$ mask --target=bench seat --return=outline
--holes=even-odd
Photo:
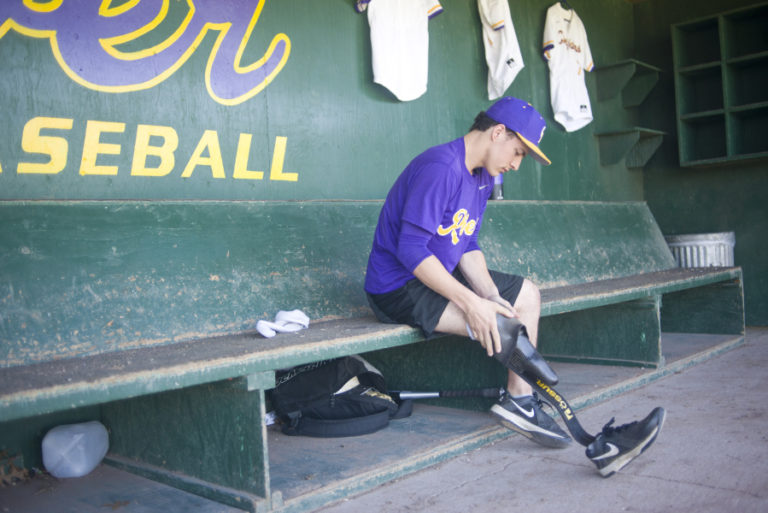
[[[578,284],[561,286],[542,290],[542,316],[546,316],[609,305],[656,295],[669,293],[722,282],[740,279],[740,268],[727,267],[711,268],[676,268],[623,277]]]
[[[78,407],[240,377],[253,380],[253,376],[309,362],[346,355],[364,353],[418,342],[423,338],[419,331],[407,326],[382,324],[371,316],[322,321],[311,324],[309,329],[265,339],[253,331],[204,339],[39,363],[2,369],[0,376],[0,408],[6,421],[74,407]],[[593,308],[739,279],[740,275],[738,268],[709,268],[687,269],[676,268],[664,271],[542,290],[542,316],[547,316]],[[275,377],[266,375],[267,382]]]
[[[252,511],[280,507],[280,490],[272,490],[265,414],[269,405],[266,392],[274,386],[274,370],[333,357],[364,353],[385,375],[393,388],[498,386],[505,372],[476,345],[456,336],[425,342],[417,329],[378,323],[370,314],[362,287],[367,256],[381,201],[339,202],[7,202],[0,206],[0,221],[16,228],[0,233],[0,283],[5,284],[0,323],[0,433],[10,449],[25,447],[24,463],[31,467],[40,461],[28,441],[38,442],[44,428],[28,433],[28,420],[42,418],[37,425],[53,427],[64,411],[89,421],[95,414],[110,430],[110,462],[192,492]],[[530,277],[542,290],[541,350],[549,359],[662,367],[661,330],[744,335],[743,293],[740,268],[678,269],[646,204],[637,202],[503,202],[489,204],[480,240],[490,267]],[[257,319],[272,319],[278,309],[303,309],[312,319],[309,329],[264,340],[253,329]]]

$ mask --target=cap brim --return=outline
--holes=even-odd
[[[544,165],[550,165],[551,162],[547,156],[535,145],[520,134],[515,132],[517,136],[526,146],[531,152],[530,155],[533,158],[538,162]]]

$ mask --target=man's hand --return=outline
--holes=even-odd
[[[487,299],[476,296],[477,300],[471,303],[465,311],[467,324],[474,337],[485,349],[490,358],[496,353],[501,352],[501,340],[496,319],[497,313],[509,318],[517,317],[515,310],[509,302],[500,297]]]
[[[496,319],[497,313],[510,318],[519,317],[511,304],[501,297],[485,266],[485,260],[481,253],[476,251],[466,254],[462,262],[462,271],[472,286],[472,289],[465,287],[450,274],[436,257],[431,256],[423,260],[412,273],[424,284],[451,302],[438,323],[438,331],[460,335],[467,334],[468,327],[472,335],[484,348],[490,357],[501,351],[501,341]]]
[[[496,294],[486,298],[487,299],[495,302],[503,306],[508,309],[513,313],[513,317],[517,318],[518,316],[516,311],[512,304],[508,301],[496,293]]]

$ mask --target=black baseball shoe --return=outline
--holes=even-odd
[[[594,441],[587,446],[586,454],[595,464],[603,477],[609,477],[622,468],[647,449],[657,437],[662,427],[666,413],[663,408],[657,407],[643,420],[633,422],[616,427],[612,426],[614,418],[604,426],[602,432],[598,434]]]
[[[570,445],[571,439],[550,416],[543,412],[541,408],[543,403],[536,394],[515,400],[509,393],[505,391],[497,404],[493,405],[491,411],[504,426],[520,433],[533,441],[550,448],[562,448]]]

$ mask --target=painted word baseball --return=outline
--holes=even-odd
[[[121,170],[133,176],[162,177],[169,175],[176,166],[179,135],[173,127],[143,124],[136,125],[134,134],[126,134],[128,127],[122,122],[87,120],[85,124],[79,171],[80,175],[117,176],[121,171],[119,166],[100,163],[99,159],[111,155],[120,155],[124,153],[122,140],[135,141],[132,152],[128,149],[125,153],[132,156],[130,169]],[[248,169],[253,135],[245,133],[239,134],[233,168],[230,175],[225,168],[218,131],[205,130],[183,168],[180,178],[189,178],[200,166],[215,179],[224,179],[231,175],[232,179],[287,181],[294,182],[298,180],[298,173],[283,172],[287,141],[286,137],[276,137],[268,176],[262,171]],[[16,170],[18,174],[42,174],[55,175],[64,170],[68,161],[70,149],[69,138],[74,126],[74,119],[47,117],[36,117],[26,122],[22,137],[22,149],[32,157],[29,161],[19,161]]]
[[[54,60],[70,79],[81,86],[100,93],[117,94],[150,89],[165,81],[180,69],[196,51],[207,34],[216,34],[204,72],[200,76],[212,101],[228,107],[240,105],[263,91],[285,67],[291,50],[291,41],[283,32],[267,38],[266,49],[260,47],[253,37],[266,0],[103,0],[1,0],[0,5],[0,46],[8,33],[49,41]],[[73,161],[80,165],[72,171],[81,175],[165,177],[170,176],[190,177],[204,172],[216,179],[298,181],[298,173],[282,172],[288,137],[274,136],[271,163],[263,156],[259,171],[248,169],[253,135],[248,133],[220,135],[228,139],[237,136],[234,155],[222,155],[219,132],[212,130],[189,131],[159,124],[141,123],[132,126],[115,119],[79,119],[75,116],[54,116],[47,112],[39,112],[29,116],[20,139],[22,153],[17,156],[0,155],[0,174],[14,171],[19,175],[41,174],[58,175]],[[194,150],[179,150],[180,134],[185,142],[189,136],[198,141]],[[111,156],[126,156],[118,168]],[[225,148],[235,148],[235,140],[229,140]],[[82,148],[74,148],[74,141],[81,141]]]

